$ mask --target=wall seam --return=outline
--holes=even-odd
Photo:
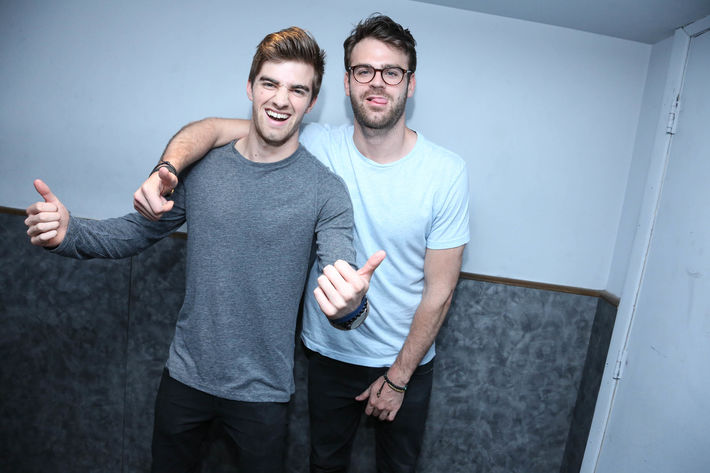
[[[123,372],[123,390],[122,426],[121,447],[121,472],[126,473],[126,455],[127,457],[126,446],[127,422],[126,423],[128,403],[128,362],[129,340],[131,329],[131,320],[132,299],[134,275],[134,257],[129,257],[128,285],[128,296],[126,310],[126,324],[124,345]]]

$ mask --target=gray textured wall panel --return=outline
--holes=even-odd
[[[74,472],[121,471],[121,457],[124,391],[125,383],[123,365],[125,357],[129,261],[74,261],[50,254],[29,244],[22,217],[0,214],[0,266],[0,315],[2,326],[0,345],[2,400],[0,404],[0,457],[3,471],[33,472],[62,471]]]
[[[559,471],[580,380],[597,298],[475,281],[461,280],[458,285],[450,313],[437,341],[437,362],[432,403],[420,471],[502,472],[543,473]]]
[[[0,214],[1,263],[0,309],[4,330],[0,336],[2,394],[0,412],[5,420],[0,430],[0,456],[12,471],[57,471],[148,472],[155,395],[184,291],[185,240],[165,239],[135,258],[118,261],[77,261],[53,256],[28,244],[22,216]],[[615,313],[613,306],[597,304],[597,298],[461,279],[457,288],[451,310],[438,338],[434,390],[419,472],[554,473],[568,470],[581,456],[601,372]],[[307,362],[300,344],[296,345],[296,392],[292,401],[287,473],[308,472]],[[215,425],[205,446],[204,473],[234,472],[234,457],[220,429]],[[353,454],[352,473],[374,472],[374,432],[370,420],[363,418]]]

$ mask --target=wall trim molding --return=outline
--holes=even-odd
[[[532,281],[523,280],[464,272],[461,272],[460,277],[464,279],[521,287],[574,294],[595,297],[603,299],[617,308],[621,299],[605,290],[600,290],[561,285]]]
[[[618,308],[620,298],[604,290],[598,290],[567,286],[531,281],[521,280],[509,278],[477,274],[465,272],[460,272],[460,279],[474,280],[529,288],[596,297],[603,299]],[[25,210],[0,206],[0,213],[15,215],[26,216]],[[186,239],[186,232],[175,232],[171,236],[177,238]]]
[[[20,215],[25,216],[26,214],[25,210],[18,209],[0,206],[0,213],[10,214],[15,215]]]

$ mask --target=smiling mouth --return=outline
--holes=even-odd
[[[288,119],[290,115],[283,113],[279,113],[272,110],[266,110],[266,114],[271,118],[277,121],[284,121]]]

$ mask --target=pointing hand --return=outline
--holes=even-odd
[[[170,211],[173,207],[173,201],[166,199],[165,196],[171,193],[178,183],[178,178],[165,167],[161,167],[158,171],[150,175],[149,177],[134,194],[134,208],[141,214],[149,220],[156,221],[160,219],[164,213]]]

